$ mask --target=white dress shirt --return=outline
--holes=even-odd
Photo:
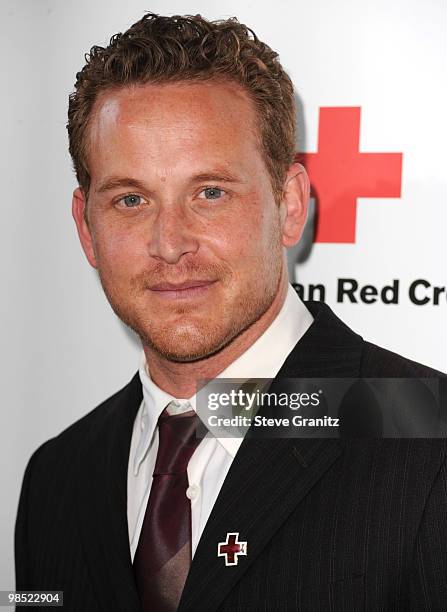
[[[143,350],[141,358],[139,372],[143,390],[143,400],[134,422],[129,458],[127,487],[128,495],[127,510],[130,547],[132,562],[135,554],[149,496],[158,448],[158,433],[157,422],[160,415],[170,402],[169,412],[173,414],[195,409],[195,395],[188,400],[175,398],[161,389],[151,380]],[[290,284],[285,301],[278,315],[260,337],[238,358],[216,377],[240,379],[261,378],[269,379],[274,378],[291,351],[313,322],[313,318]],[[188,464],[187,472],[189,485],[185,493],[191,501],[192,519],[192,555],[194,555],[199,540],[232,462],[242,442],[242,438],[217,437],[209,436],[200,442]]]

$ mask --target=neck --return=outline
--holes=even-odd
[[[174,397],[187,399],[193,396],[197,390],[197,381],[201,379],[210,379],[214,378],[225,369],[242,354],[259,338],[275,319],[284,303],[289,285],[283,272],[279,285],[279,289],[272,303],[260,318],[218,353],[195,362],[184,363],[169,361],[151,348],[145,345],[144,349],[151,377],[156,385]]]

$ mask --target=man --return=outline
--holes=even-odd
[[[112,309],[142,339],[143,355],[139,372],[126,387],[32,454],[25,473],[16,525],[17,589],[63,590],[66,611],[264,610],[369,610],[447,609],[445,440],[317,439],[195,438],[195,396],[200,380],[220,378],[274,378],[272,389],[283,379],[298,377],[434,377],[437,373],[369,343],[347,328],[323,303],[302,303],[288,283],[284,250],[298,242],[306,219],[309,184],[304,168],[294,161],[295,117],[292,85],[273,51],[238,21],[209,22],[200,17],[163,17],[148,13],[125,33],[115,35],[107,48],[93,47],[70,98],[68,127],[71,153],[79,185],[73,195],[73,214],[85,256],[98,273]]]

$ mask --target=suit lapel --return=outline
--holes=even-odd
[[[183,593],[178,612],[202,609],[204,603],[209,612],[216,610],[237,582],[248,569],[294,509],[341,454],[342,448],[338,439],[319,439],[311,438],[289,439],[263,439],[245,438],[232,464],[198,545]],[[271,392],[279,389],[283,378],[339,377],[352,378],[359,376],[362,345],[362,339],[342,323],[324,303],[305,303],[314,317],[314,322],[286,360],[270,388]],[[240,541],[247,541],[247,555],[239,557],[238,565],[226,566],[224,558],[217,556],[218,544],[225,541],[227,533],[238,532]]]
[[[140,606],[134,578],[129,546],[127,515],[127,470],[133,423],[142,399],[141,383],[137,374],[127,386],[105,405],[88,437],[80,450],[79,475],[77,482],[77,504],[80,531],[87,564],[101,610],[126,610],[126,612],[140,612]]]

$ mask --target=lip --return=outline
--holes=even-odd
[[[179,283],[172,283],[164,282],[155,284],[149,287],[149,290],[160,297],[174,299],[178,299],[194,297],[198,297],[204,294],[217,281],[213,280],[189,280]]]

